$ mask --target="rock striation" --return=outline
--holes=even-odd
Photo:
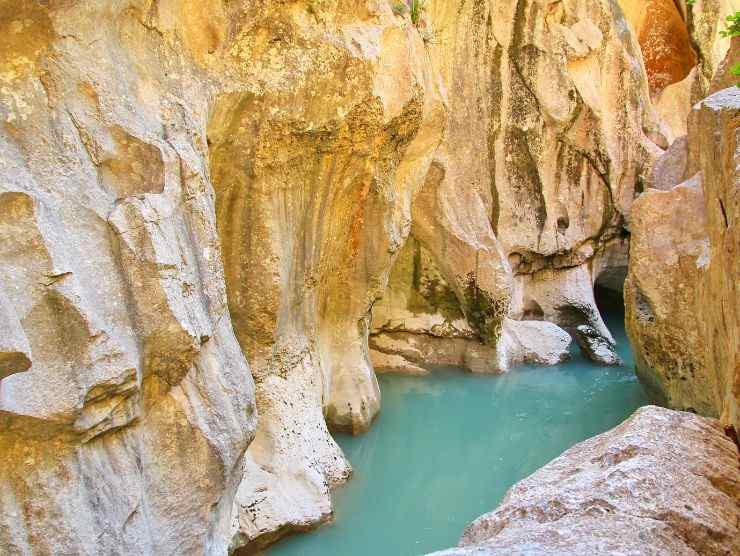
[[[567,355],[562,328],[579,337],[578,326],[586,326],[607,349],[601,362],[615,362],[614,341],[602,319],[593,294],[593,282],[603,279],[621,291],[620,276],[626,275],[626,246],[624,228],[636,187],[647,179],[648,171],[660,151],[653,140],[659,133],[638,43],[629,32],[622,13],[614,3],[573,1],[553,3],[503,1],[471,3],[430,2],[422,27],[433,65],[441,77],[448,105],[445,135],[412,210],[411,243],[399,254],[384,297],[373,306],[371,349],[376,366],[411,373],[424,372],[424,365],[455,364],[480,372],[502,372],[519,362],[557,363]],[[543,340],[541,353],[530,343],[517,341],[531,333]]]
[[[732,278],[740,276],[737,253],[740,245],[737,190],[740,185],[738,169],[740,112],[740,89],[734,86],[716,93],[696,105],[690,116],[688,141],[677,142],[656,166],[653,181],[660,189],[649,189],[636,200],[632,210],[630,268],[625,288],[627,330],[635,350],[638,377],[662,400],[673,407],[720,418],[725,425],[738,427],[738,400],[740,396],[740,359],[737,332],[739,324],[737,280]]]
[[[736,554],[740,549],[740,476],[737,445],[724,432],[718,421],[686,413],[648,406],[641,409],[615,429],[580,443],[510,489],[496,510],[479,518],[467,527],[457,548],[435,553],[436,556],[554,554],[583,555],[627,554],[718,555]]]
[[[660,63],[644,65],[646,43],[631,33],[622,10],[612,0],[489,0],[482,2],[430,0],[418,22],[385,0],[104,0],[0,1],[0,546],[11,554],[215,554],[253,551],[289,532],[309,528],[331,517],[330,491],[352,471],[329,430],[367,431],[381,406],[374,366],[421,373],[438,364],[459,365],[476,372],[503,372],[520,363],[556,364],[566,356],[572,335],[595,360],[614,363],[614,342],[597,309],[594,283],[619,290],[626,271],[627,231],[635,192],[641,190],[667,138],[650,100]],[[731,185],[718,179],[713,196],[729,204]],[[712,240],[734,250],[728,231]],[[698,45],[713,49],[716,26]],[[689,37],[701,31],[683,11]],[[716,320],[717,339],[734,324]],[[715,281],[727,268],[709,265]],[[736,388],[717,378],[717,388]]]

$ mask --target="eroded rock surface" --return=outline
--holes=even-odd
[[[624,225],[635,193],[660,151],[652,139],[659,135],[639,47],[618,7],[608,2],[561,2],[547,5],[537,2],[504,1],[469,3],[430,2],[423,24],[432,61],[442,78],[449,108],[445,135],[412,210],[411,245],[399,255],[385,295],[373,308],[373,358],[378,366],[414,373],[422,372],[425,364],[455,364],[488,372],[501,372],[522,361],[559,362],[565,353],[562,327],[576,335],[578,325],[591,325],[605,346],[614,344],[595,303],[592,284],[601,277],[619,290],[626,271],[626,256],[616,256],[615,246],[624,243]],[[539,327],[542,350],[514,348],[515,328]],[[544,319],[561,327],[541,324]]]
[[[730,39],[721,35],[725,29],[727,16],[734,14],[740,7],[736,0],[699,0],[690,3],[685,0],[617,0],[638,40],[648,76],[651,94],[660,122],[661,135],[670,143],[686,134],[688,114],[692,106],[711,92],[710,85],[730,45]]]
[[[145,2],[23,3],[0,2],[0,339],[0,551],[4,554],[224,554],[231,512],[245,450],[255,431],[254,391],[249,368],[233,332],[226,302],[224,274],[218,243],[213,196],[205,154],[207,109],[212,85],[199,70],[185,35],[197,31],[178,7]],[[164,20],[181,29],[155,29]]]
[[[740,111],[740,89],[733,86],[709,97],[697,105],[691,113],[688,139],[668,151],[656,168],[655,179],[661,190],[650,189],[638,198],[633,207],[630,271],[625,287],[628,332],[635,350],[638,375],[651,390],[671,406],[721,418],[723,423],[737,427],[740,371],[738,338],[738,255],[740,240],[737,223],[740,176],[738,172]],[[677,182],[671,190],[664,186],[671,181]]]
[[[718,556],[737,553],[740,549],[740,475],[737,446],[724,432],[718,421],[686,413],[648,406],[641,409],[618,427],[575,446],[510,489],[502,503],[496,510],[477,519],[465,531],[457,548],[434,554],[438,556],[547,554],[556,555],[658,554]]]
[[[346,480],[352,470],[328,430],[366,431],[381,406],[373,364],[425,373],[431,364],[455,364],[477,372],[500,372],[520,363],[554,364],[565,358],[571,334],[584,325],[598,345],[614,345],[594,302],[594,281],[618,290],[625,269],[626,233],[634,193],[645,180],[662,143],[639,46],[616,5],[609,0],[430,2],[416,25],[385,0],[318,0],[17,2],[0,0],[0,545],[11,553],[222,554],[229,550],[252,551],[288,532],[309,528],[331,517],[330,488]]]

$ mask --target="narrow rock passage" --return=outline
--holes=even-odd
[[[632,372],[632,356],[624,333],[623,315],[609,303],[605,311],[607,323],[616,340],[623,367],[600,367],[584,358],[573,344],[571,360],[556,367],[521,367],[501,376],[478,376],[447,367],[424,377],[381,375],[380,380],[384,406],[375,427],[365,436],[336,438],[356,471],[351,481],[335,493],[336,509],[335,522],[313,533],[283,540],[266,553],[270,556],[307,556],[332,554],[413,556],[456,545],[463,527],[480,514],[496,506],[508,488],[574,444],[617,425],[648,400]]]

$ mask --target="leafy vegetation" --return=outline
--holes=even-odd
[[[393,13],[398,16],[402,16],[406,14],[408,10],[408,6],[405,1],[400,1],[393,4],[392,9]]]
[[[426,9],[426,0],[412,0],[410,6],[410,14],[411,20],[414,25],[418,27],[421,21],[422,14]]]
[[[721,36],[729,38],[740,36],[740,12],[735,12],[734,15],[727,16],[726,20],[727,28],[723,31],[720,32]],[[734,64],[730,70],[732,74],[737,77],[740,77],[740,62],[735,64]],[[740,82],[736,85],[740,88]]]
[[[719,33],[723,37],[730,37],[740,36],[740,11],[733,15],[727,16],[726,21],[727,28]]]

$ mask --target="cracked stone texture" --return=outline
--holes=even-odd
[[[625,284],[626,325],[635,352],[637,375],[657,398],[670,406],[720,418],[723,423],[739,430],[738,401],[740,397],[739,294],[735,277],[740,276],[737,253],[740,246],[738,190],[740,184],[739,161],[740,89],[734,86],[713,94],[695,106],[690,116],[688,139],[666,153],[665,157],[681,164],[658,163],[654,176],[662,190],[650,189],[636,200],[633,209],[629,276]],[[670,190],[665,187],[673,179],[674,185]]]
[[[428,254],[427,277],[437,277],[457,316],[450,322],[424,308],[413,334],[454,326],[450,357],[477,372],[502,370],[525,360],[551,364],[562,359],[569,340],[563,328],[586,324],[610,339],[593,300],[593,281],[617,282],[624,267],[624,230],[635,191],[656,158],[658,130],[637,43],[616,6],[608,0],[446,2],[430,0],[419,28],[393,13],[387,0],[158,0],[0,2],[0,513],[0,545],[11,554],[222,554],[230,550],[252,551],[290,531],[307,529],[331,517],[330,489],[347,478],[351,470],[328,428],[366,431],[381,406],[368,343],[372,314],[409,236]]]
[[[552,356],[564,332],[543,319],[574,332],[578,325],[591,325],[607,346],[614,344],[594,301],[593,283],[600,280],[618,290],[626,273],[625,226],[637,186],[646,180],[650,167],[661,151],[651,138],[660,136],[639,46],[620,10],[614,3],[570,1],[553,3],[506,1],[494,2],[429,2],[420,30],[427,35],[432,63],[441,76],[449,109],[444,137],[412,210],[411,236],[415,243],[399,255],[385,295],[374,305],[372,331],[383,338],[371,339],[372,357],[378,366],[414,373],[423,372],[424,363],[469,365],[468,349],[483,355],[488,361],[475,365],[479,371],[500,372],[527,360],[558,362],[562,356]],[[544,354],[515,348],[507,331],[516,327],[539,327]]]
[[[512,487],[496,510],[480,517],[466,528],[457,548],[435,553],[435,556],[512,555],[520,556],[537,554],[582,556],[620,554],[632,556],[652,555],[719,556],[738,553],[740,549],[740,475],[737,445],[727,437],[718,421],[686,413],[650,406],[639,410],[617,428],[580,443]]]

